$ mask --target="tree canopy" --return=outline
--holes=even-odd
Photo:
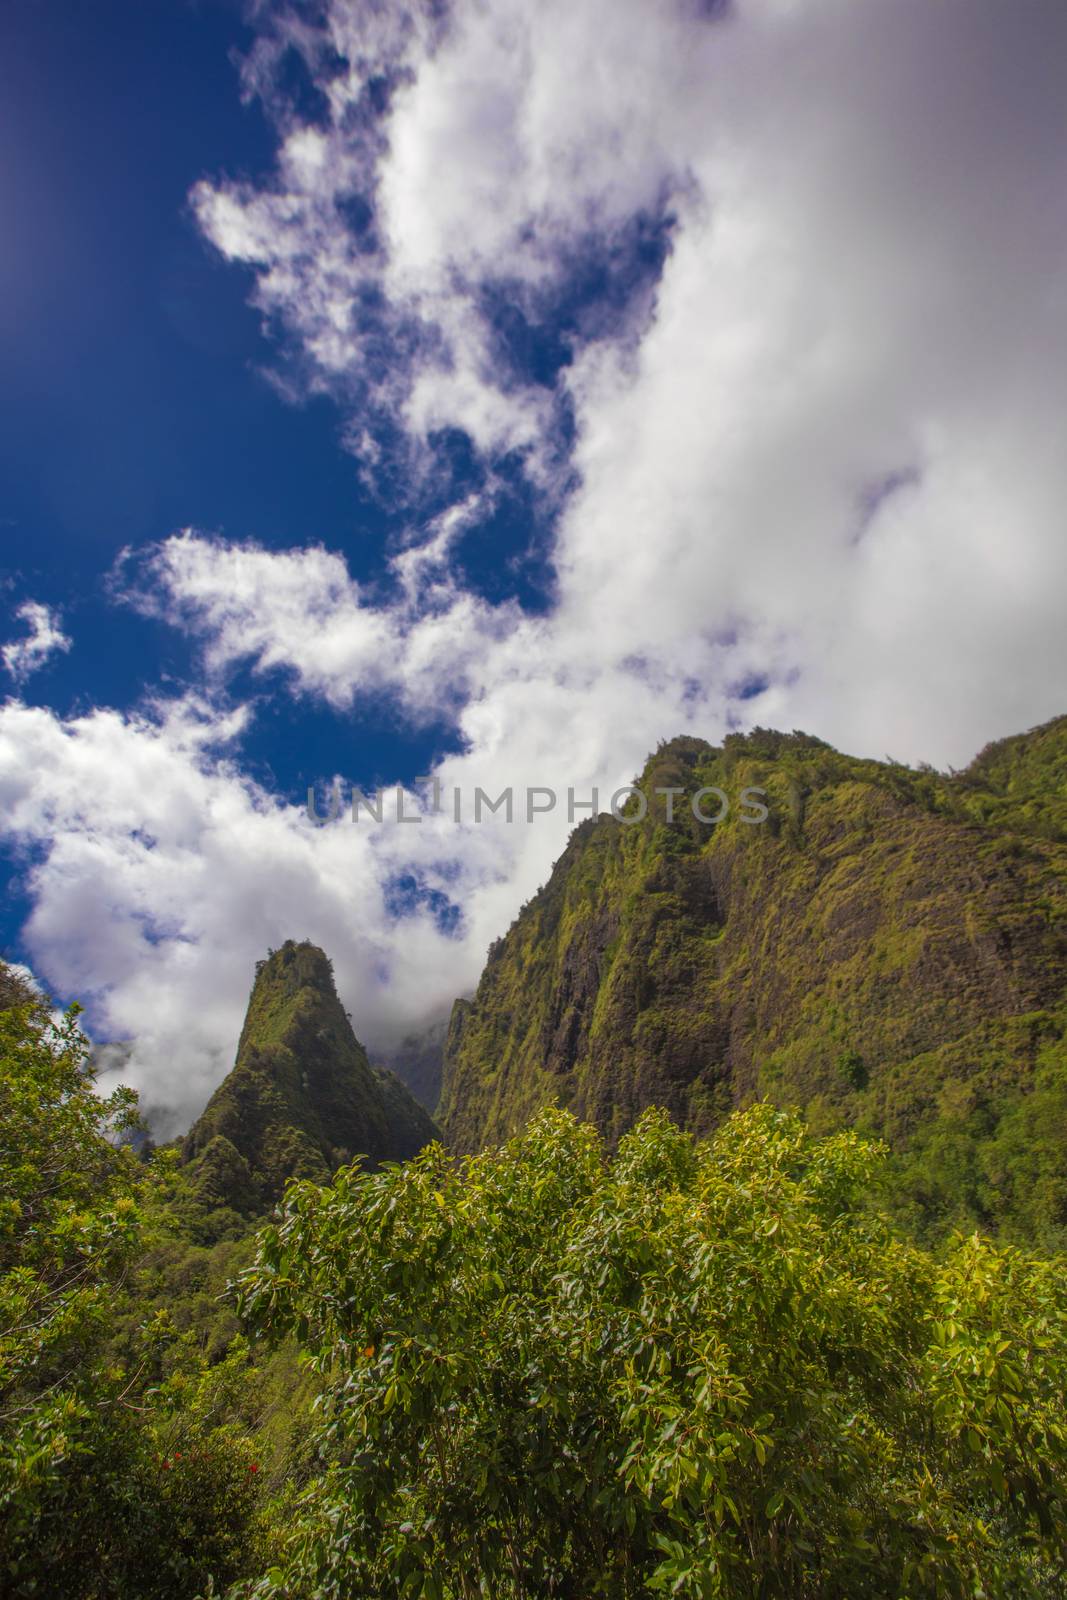
[[[330,1188],[292,1186],[280,1221],[266,1229],[240,1295],[245,1316],[270,1334],[293,1333],[316,1367],[325,1391],[317,1433],[326,1468],[308,1489],[283,1562],[240,1594],[301,1600],[313,1596],[508,1597],[673,1594],[706,1597],[1018,1596],[1060,1593],[1067,1550],[1067,1287],[1056,1264],[964,1236],[936,1255],[897,1236],[872,1202],[885,1152],[850,1132],[814,1139],[796,1117],[759,1103],[698,1143],[650,1111],[610,1159],[593,1128],[551,1109],[504,1147],[456,1163],[437,1145],[406,1165],[371,1174],[349,1167]]]

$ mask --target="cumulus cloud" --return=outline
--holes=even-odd
[[[10,703],[0,711],[0,800],[9,834],[21,847],[33,911],[23,937],[53,986],[86,1002],[93,1036],[135,1042],[122,1078],[140,1088],[165,1129],[186,1124],[231,1063],[254,961],[289,936],[311,936],[333,955],[349,1008],[380,1034],[391,1010],[417,1016],[446,1003],[467,973],[461,946],[439,938],[431,915],[416,908],[399,925],[384,905],[395,829],[316,828],[299,808],[280,803],[239,771],[230,754],[244,717],[185,700],[136,717],[100,710],[65,721],[48,710]]]
[[[474,496],[440,516],[419,542],[397,552],[392,559],[392,597],[387,603],[376,602],[350,577],[344,557],[319,546],[272,552],[250,541],[238,544],[186,530],[137,555],[125,551],[111,578],[114,594],[143,613],[161,618],[203,641],[203,665],[212,678],[223,679],[234,665],[248,660],[259,673],[283,669],[297,693],[315,696],[338,710],[350,709],[357,694],[400,693],[403,710],[414,720],[460,701],[470,692],[472,663],[521,620],[515,605],[492,607],[458,588],[447,567],[449,548],[484,497]]]
[[[407,437],[425,442],[437,427],[462,428],[487,456],[528,444],[535,478],[552,408],[570,407],[576,429],[567,467],[578,483],[556,526],[559,605],[548,631],[522,642],[530,680],[598,682],[609,697],[622,663],[639,657],[670,681],[682,664],[725,715],[724,685],[704,676],[727,636],[770,682],[757,716],[804,723],[861,751],[958,762],[989,736],[1057,712],[1065,673],[1059,611],[1067,564],[1060,526],[1067,467],[1058,439],[1067,351],[1062,282],[1067,223],[1062,187],[1067,128],[1057,66],[1067,45],[1067,13],[1053,0],[1010,12],[997,0],[872,0],[742,1],[730,8],[609,1],[459,4],[441,12],[331,0],[319,31],[277,8],[248,70],[248,85],[271,102],[282,129],[277,171],[267,183],[203,182],[194,196],[204,229],[224,253],[257,268],[257,296],[303,357],[307,381],[333,390],[358,434],[369,393]],[[575,271],[642,215],[660,217],[672,241],[654,292],[619,304],[610,320],[568,330],[570,353],[551,389],[493,355],[491,289],[502,286],[534,327],[549,323]],[[323,112],[314,122],[279,100],[277,64],[295,48],[321,91]],[[486,669],[487,694],[513,695],[515,652],[504,649],[500,673]],[[556,724],[573,706],[566,687],[549,714]]]
[[[39,602],[26,601],[17,608],[15,616],[27,623],[28,637],[9,641],[0,651],[6,670],[20,685],[55,653],[69,651],[72,640],[62,632],[59,612]]]
[[[242,662],[346,713],[368,695],[391,695],[400,715],[453,717],[463,748],[437,770],[446,786],[617,788],[659,739],[690,728],[714,739],[741,721],[805,727],[854,752],[961,765],[984,743],[1064,710],[1064,413],[1067,112],[1061,85],[1067,14],[1058,0],[1009,9],[999,0],[738,0],[730,7],[641,0],[485,0],[432,8],[326,0],[314,22],[305,8],[261,8],[244,78],[278,125],[277,168],[262,181],[205,178],[192,197],[202,228],[226,258],[247,264],[288,385],[331,393],[368,475],[403,469],[413,504],[433,477],[442,429],[465,433],[487,479],[516,459],[554,517],[554,605],[537,617],[470,592],[456,576],[455,539],[489,512],[481,490],[421,526],[373,590],[356,583],[335,548],[272,551],[187,531],[129,559],[116,579],[126,598],[197,637],[213,692]],[[13,705],[0,723],[0,806],[32,865],[28,948],[51,982],[91,995],[111,1037],[137,1036],[139,1081],[189,1111],[228,1063],[253,959],[286,936],[308,934],[329,949],[358,1029],[383,1043],[475,981],[487,944],[542,879],[568,830],[564,806],[537,825],[317,827],[248,780],[230,745],[234,715],[184,701],[132,719],[101,711],[71,722]],[[524,361],[502,339],[500,305],[559,348],[547,367]],[[298,103],[286,94],[295,51],[312,90]],[[619,269],[615,291],[582,301],[581,284]],[[434,915],[435,894],[462,908],[459,928]]]

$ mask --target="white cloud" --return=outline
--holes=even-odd
[[[1060,713],[1067,674],[1064,409],[1067,120],[1062,93],[1067,14],[1058,0],[1009,9],[999,0],[741,0],[719,21],[692,2],[463,0],[432,24],[425,9],[329,0],[322,28],[276,10],[245,73],[279,120],[279,164],[269,183],[203,182],[193,197],[203,227],[225,256],[254,266],[257,298],[309,386],[332,393],[368,468],[391,428],[409,441],[416,498],[434,428],[463,427],[487,462],[518,448],[539,487],[558,494],[559,415],[573,407],[575,481],[555,529],[556,606],[536,619],[463,590],[449,566],[455,536],[486,513],[487,500],[456,507],[397,552],[382,590],[361,588],[329,547],[277,552],[186,533],[148,551],[127,588],[200,641],[213,679],[246,661],[341,710],[384,692],[407,717],[454,713],[466,750],[440,766],[446,785],[614,787],[629,778],[658,739],[689,728],[714,739],[736,718],[806,728],[859,753],[960,764],[987,740]],[[228,1062],[253,961],[267,944],[307,933],[330,950],[358,1029],[381,1041],[474,982],[486,945],[542,879],[568,828],[561,812],[537,825],[317,830],[243,777],[216,713],[183,706],[137,721],[99,712],[71,724],[18,706],[4,713],[0,802],[14,836],[38,850],[28,948],[52,983],[93,995],[112,1035],[138,1034],[142,1079],[188,1109]],[[547,387],[500,357],[485,296],[502,288],[535,324],[588,258],[623,244],[637,217],[672,213],[671,247],[658,278],[571,331],[573,361]],[[391,916],[388,885],[407,869],[464,905],[464,935],[446,939],[427,914]],[[290,44],[304,56],[330,110],[314,127],[282,99],[275,67]],[[735,686],[757,676],[768,689],[740,703]],[[387,110],[373,110],[381,79],[394,83]]]
[[[350,577],[344,558],[317,545],[278,553],[249,542],[238,544],[185,531],[140,554],[136,564],[126,551],[112,578],[115,594],[145,613],[161,617],[203,640],[205,669],[213,676],[222,676],[238,662],[251,661],[258,672],[285,669],[298,692],[317,696],[340,711],[351,707],[356,697],[382,691],[401,694],[401,709],[414,720],[454,704],[470,692],[473,662],[521,620],[516,606],[492,607],[457,588],[446,568],[449,547],[481,499],[473,496],[471,503],[449,508],[421,542],[400,550],[391,561],[398,595],[389,603],[374,603]]]
[[[20,684],[43,665],[55,652],[67,652],[71,647],[71,640],[62,631],[59,612],[39,602],[26,601],[17,608],[15,616],[28,624],[28,637],[11,641],[0,648],[0,655],[9,674]]]
[[[206,231],[229,256],[259,264],[258,294],[305,354],[312,382],[332,388],[357,428],[368,395],[417,440],[444,424],[464,428],[488,455],[525,442],[543,482],[552,411],[546,392],[494,358],[484,291],[501,283],[534,320],[580,256],[665,206],[676,218],[658,289],[583,337],[555,389],[574,404],[579,485],[558,526],[559,607],[548,628],[520,630],[521,649],[497,644],[483,661],[481,698],[513,694],[513,674],[563,685],[548,714],[553,726],[570,713],[568,673],[610,697],[622,661],[641,655],[661,677],[697,676],[722,715],[725,685],[702,676],[727,634],[774,684],[752,713],[806,724],[853,749],[958,763],[988,737],[1058,711],[1065,667],[1059,611],[1067,564],[1060,528],[1067,464],[1058,442],[1067,352],[1062,280],[1067,218],[1059,183],[1067,148],[1058,62],[1067,43],[1067,15],[1057,0],[1035,0],[1023,19],[995,0],[815,0],[810,6],[743,0],[721,21],[698,7],[622,0],[459,3],[431,30],[418,9],[331,0],[321,36],[300,25],[299,45],[330,102],[329,118],[311,130],[290,110],[275,180],[258,188],[203,183],[195,196]],[[379,370],[380,342],[361,333],[362,293],[371,285],[382,306],[374,324],[392,358]],[[359,195],[373,212],[372,249],[349,226],[344,204]],[[364,612],[345,625],[354,683],[369,679],[354,640],[374,625]],[[369,116],[372,83],[395,83],[387,113]],[[273,27],[274,54],[299,25],[282,9]],[[259,53],[257,84],[269,96],[268,51]],[[901,483],[871,511],[878,483]]]
[[[465,983],[473,959],[462,942],[440,939],[428,912],[394,919],[385,905],[385,888],[399,861],[398,828],[344,825],[315,828],[301,809],[281,804],[241,773],[232,760],[232,742],[245,723],[242,713],[223,715],[195,702],[171,704],[136,718],[101,710],[65,722],[47,710],[10,702],[0,712],[0,801],[8,833],[27,853],[26,876],[35,905],[23,938],[53,988],[84,1000],[95,1037],[136,1041],[125,1079],[144,1091],[147,1105],[171,1111],[163,1126],[186,1124],[231,1063],[255,960],[286,938],[311,936],[335,959],[341,991],[364,1035],[373,1041],[398,1034],[406,1018],[441,1009]],[[435,849],[423,846],[431,883]]]

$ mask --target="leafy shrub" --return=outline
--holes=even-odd
[[[8,988],[0,1014],[0,1164],[5,1178],[0,1203],[0,1593],[15,1600],[186,1600],[213,1577],[224,1583],[260,1566],[258,1468],[247,1435],[233,1420],[247,1375],[247,1347],[238,1343],[213,1366],[204,1361],[191,1334],[182,1336],[164,1320],[116,1339],[136,1260],[144,1247],[152,1180],[120,1135],[136,1121],[136,1097],[125,1089],[104,1100],[96,1094],[86,1041],[77,1024],[77,1007],[54,1023],[44,1001]],[[129,1349],[116,1360],[117,1341]]]
[[[697,1145],[659,1112],[648,1112],[609,1162],[592,1127],[550,1110],[504,1147],[457,1163],[435,1146],[404,1167],[340,1173],[331,1189],[296,1185],[243,1280],[242,1308],[253,1325],[302,1341],[324,1384],[318,1436],[327,1471],[305,1492],[283,1560],[233,1597],[419,1597],[455,1600],[652,1595],[839,1600],[895,1596],[1021,1597],[1060,1593],[1067,1550],[1067,1287],[1056,1265],[963,1237],[938,1257],[898,1238],[866,1202],[885,1155],[850,1132],[815,1140],[795,1117],[758,1104]]]

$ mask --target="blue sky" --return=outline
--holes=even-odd
[[[280,548],[327,538],[360,577],[380,573],[383,547],[396,519],[360,486],[354,463],[338,446],[339,416],[326,396],[288,404],[261,374],[269,358],[256,312],[247,305],[249,274],[226,266],[200,235],[186,200],[196,179],[219,170],[254,173],[269,168],[275,140],[258,103],[242,105],[233,54],[252,42],[239,5],[128,0],[91,7],[18,0],[5,9],[0,108],[4,148],[20,154],[0,174],[3,214],[10,219],[1,308],[6,397],[0,439],[5,597],[11,607],[26,597],[58,605],[80,641],[77,653],[56,655],[24,688],[27,697],[66,712],[92,704],[131,707],[151,683],[194,677],[191,650],[181,634],[112,603],[106,579],[117,554],[189,525]],[[320,728],[303,708],[299,743],[277,729],[249,742],[249,755],[294,792],[324,770],[323,746],[333,752],[339,734],[328,718]],[[388,716],[378,715],[351,728],[363,778],[422,771],[436,741],[400,737]]]
[[[858,753],[961,765],[985,742],[1063,710],[1065,315],[1067,115],[1060,80],[1067,16],[1056,0],[1009,12],[998,0],[738,1],[729,7],[635,0],[287,4],[10,0],[0,21],[0,371],[1,674],[0,817],[10,879],[0,940],[63,995],[84,997],[97,1038],[134,1040],[131,1076],[164,1118],[185,1119],[229,1062],[253,960],[286,937],[311,935],[329,950],[358,1029],[380,1049],[475,983],[486,946],[547,874],[569,831],[566,814],[477,827],[427,815],[416,829],[314,828],[300,809],[308,783],[504,785],[610,790],[631,777],[658,739],[760,723],[805,728]]]

